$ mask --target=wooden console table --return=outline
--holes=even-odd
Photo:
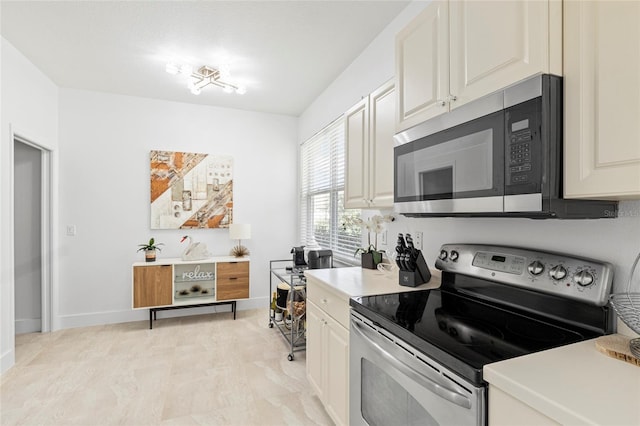
[[[238,258],[227,256],[222,256],[196,261],[184,261],[180,259],[162,259],[155,262],[137,262],[132,265],[132,303],[133,309],[149,309],[150,330],[154,321],[157,317],[157,311],[230,304],[235,318],[236,314],[236,300],[249,298],[249,257]]]

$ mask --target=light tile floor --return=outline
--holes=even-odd
[[[149,330],[147,321],[72,329],[43,334],[37,333],[16,336],[16,365],[2,376],[0,383],[0,425],[194,425],[333,425],[318,398],[312,394],[305,375],[305,352],[297,352],[293,362],[287,361],[288,345],[277,330],[268,328],[268,319],[264,310],[238,311],[235,322],[231,313],[223,313],[162,319],[155,322],[153,330]]]

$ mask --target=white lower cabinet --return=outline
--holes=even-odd
[[[515,424],[522,426],[547,426],[560,425],[557,422],[540,412],[494,386],[490,385],[489,388],[488,426],[511,426]]]
[[[306,367],[308,379],[312,387],[322,402],[328,414],[337,425],[348,425],[349,398],[349,331],[327,313],[321,309],[312,301],[307,298],[307,342],[306,353],[307,363]]]
[[[313,390],[320,399],[324,401],[323,364],[323,320],[323,312],[307,299],[306,311],[307,321],[306,363],[306,371],[308,380]]]

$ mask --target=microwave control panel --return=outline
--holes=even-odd
[[[540,192],[542,150],[540,136],[539,110],[542,98],[536,98],[507,109],[505,117],[505,133],[506,137],[505,180],[507,188],[514,187],[514,193]],[[527,186],[524,191],[522,186]]]

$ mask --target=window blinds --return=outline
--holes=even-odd
[[[302,144],[300,152],[300,227],[301,242],[306,246],[319,246],[324,249],[332,249],[335,260],[355,264],[354,252],[361,244],[361,231],[352,227],[344,227],[344,216],[360,216],[360,210],[344,210],[345,143],[344,138],[344,124],[342,116]]]

